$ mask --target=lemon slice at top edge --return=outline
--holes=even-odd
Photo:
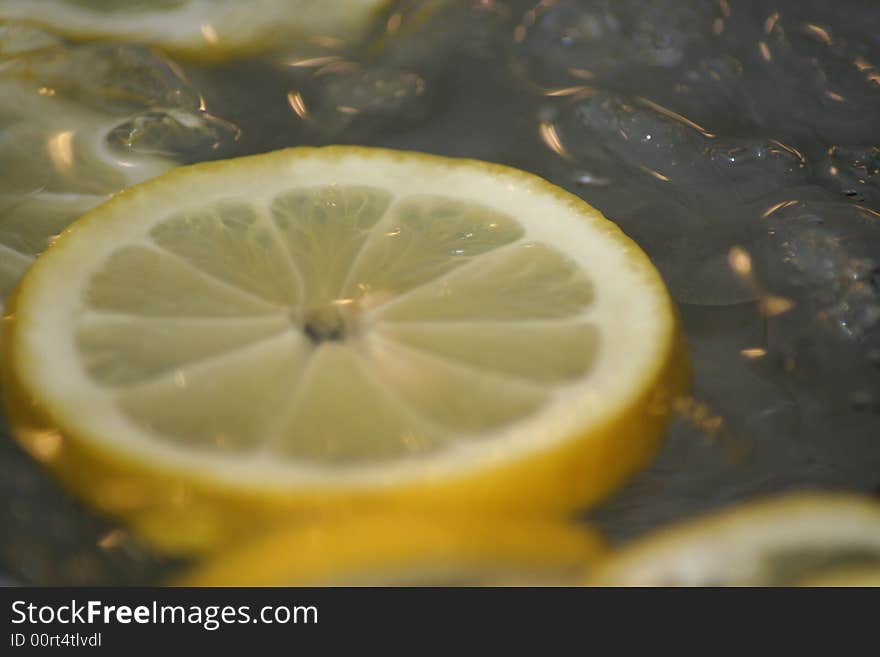
[[[103,509],[124,515],[166,548],[209,546],[278,514],[382,506],[485,508],[519,512],[569,511],[599,497],[653,455],[672,398],[684,385],[686,369],[672,304],[656,271],[635,244],[587,204],[530,174],[486,163],[375,149],[329,147],[300,149],[182,168],[122,193],[76,222],[30,270],[9,305],[5,329],[7,407],[18,434],[33,454],[55,468],[70,486]]]
[[[570,585],[577,583],[605,551],[602,540],[588,529],[549,522],[487,519],[481,517],[432,519],[405,514],[379,514],[279,530],[198,565],[172,584],[188,586],[430,586]]]
[[[825,581],[832,582],[835,575],[839,575],[841,583],[853,569],[861,573],[876,572],[880,565],[880,503],[869,498],[845,494],[798,493],[747,504],[705,519],[687,522],[639,541],[625,548],[596,571],[588,580],[589,584],[619,586],[783,586]]]
[[[25,2],[18,0],[0,0],[0,19],[26,21],[76,39],[110,39],[132,41],[154,45],[179,56],[211,60],[254,54],[284,47],[301,46],[302,38],[318,36],[347,41],[357,41],[366,35],[374,19],[380,15],[389,0],[251,0],[247,2],[231,0],[44,0]]]

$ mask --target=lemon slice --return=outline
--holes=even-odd
[[[173,584],[187,586],[486,586],[575,585],[605,552],[602,540],[588,529],[547,522],[509,522],[476,517],[432,521],[406,514],[386,514],[333,521],[281,530],[201,564]]]
[[[355,42],[363,37],[389,0],[251,0],[245,3],[238,0],[44,0],[25,2],[18,0],[0,0],[0,19],[27,21],[75,39],[112,39],[151,44],[178,55],[204,59],[221,59],[299,45],[297,40],[318,36]]]
[[[77,222],[30,270],[9,307],[5,337],[8,409],[23,443],[57,469],[69,485],[105,510],[123,513],[167,548],[208,546],[269,516],[360,506],[477,507],[519,512],[565,512],[598,498],[652,456],[673,396],[682,388],[685,370],[675,315],[659,275],[639,248],[590,206],[532,175],[491,164],[375,149],[329,147],[286,151],[178,169],[121,193]]]
[[[598,585],[627,586],[737,586],[818,585],[819,580],[832,581],[836,576],[843,582],[853,569],[864,576],[880,568],[880,502],[854,495],[801,493],[745,505],[704,520],[693,521],[659,533],[624,549],[596,571],[589,582]]]

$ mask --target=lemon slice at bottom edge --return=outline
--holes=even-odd
[[[374,149],[331,147],[293,150],[183,168],[123,192],[75,223],[32,267],[11,301],[5,328],[5,396],[16,433],[32,454],[57,471],[69,487],[105,511],[121,515],[165,549],[205,549],[293,512],[318,513],[364,507],[483,508],[512,513],[564,513],[600,497],[653,455],[672,397],[683,387],[686,371],[675,314],[660,277],[639,248],[590,206],[533,175],[485,163]]]
[[[486,519],[481,517],[432,519],[405,514],[381,514],[296,527],[275,532],[196,566],[171,584],[186,586],[546,586],[576,584],[605,551],[603,541],[589,529],[559,523]]]
[[[822,493],[793,493],[776,498],[749,503],[701,520],[691,521],[659,532],[622,549],[589,577],[588,584],[618,586],[748,586],[834,585],[850,586],[846,582],[850,576],[866,578],[880,569],[880,502],[859,495]]]
[[[813,587],[880,588],[880,563],[873,566],[863,567],[854,566],[837,568],[815,575],[808,576],[798,581],[796,585],[804,587]]]

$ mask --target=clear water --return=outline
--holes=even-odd
[[[143,49],[97,49],[65,72],[84,89],[126,86],[126,117],[110,135],[115,149],[145,149],[187,161],[256,153],[292,145],[342,143],[374,145],[483,159],[530,170],[585,198],[637,240],[660,268],[680,307],[694,367],[694,386],[654,463],[586,517],[616,541],[625,541],[663,524],[761,494],[794,488],[880,490],[880,9],[875,0],[654,0],[462,1],[419,24],[408,1],[388,13],[367,47],[304,53],[293,45],[290,53],[207,68],[178,62],[189,84]],[[144,583],[157,581],[180,565],[152,553],[63,493],[5,436],[0,448],[0,568],[11,581],[39,584]],[[115,72],[112,64],[95,76],[93,63],[117,61],[135,58],[138,75]]]

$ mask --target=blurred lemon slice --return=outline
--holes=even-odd
[[[241,0],[44,0],[25,2],[18,0],[0,0],[0,19],[27,21],[76,39],[115,39],[154,45],[174,54],[201,59],[220,59],[298,45],[298,40],[318,36],[347,41],[362,39],[389,0]]]
[[[604,552],[603,541],[586,529],[545,522],[508,522],[475,517],[433,521],[410,515],[391,514],[349,519],[278,531],[198,566],[174,584],[188,586],[486,586],[575,585]]]
[[[122,188],[159,174],[174,166],[174,162],[157,157],[111,152],[105,139],[120,119],[55,96],[54,90],[17,79],[0,77],[0,168],[3,172],[0,182],[0,303],[5,298],[36,255],[45,249],[49,240],[74,219]]]
[[[692,521],[658,533],[625,548],[596,571],[588,582],[597,585],[626,586],[788,586],[796,584],[817,585],[824,580],[831,586],[836,576],[844,587],[849,577],[876,575],[880,566],[880,502],[854,495],[801,493],[745,505],[703,520]]]
[[[0,304],[32,261],[70,222],[121,189],[175,167],[178,159],[213,154],[212,148],[229,134],[228,142],[237,134],[237,128],[206,113],[203,102],[174,65],[154,52],[139,47],[99,44],[68,46],[53,39],[51,35],[14,23],[0,25],[0,171]]]
[[[642,251],[594,209],[533,175],[486,163],[375,149],[330,147],[290,150],[179,169],[122,193],[77,222],[32,268],[9,307],[5,337],[8,409],[19,435],[32,452],[56,468],[71,487],[106,510],[122,513],[166,548],[208,547],[263,520],[289,513],[363,506],[489,508],[511,512],[567,512],[602,495],[653,455],[672,397],[683,385],[685,370],[674,311],[662,282]]]

